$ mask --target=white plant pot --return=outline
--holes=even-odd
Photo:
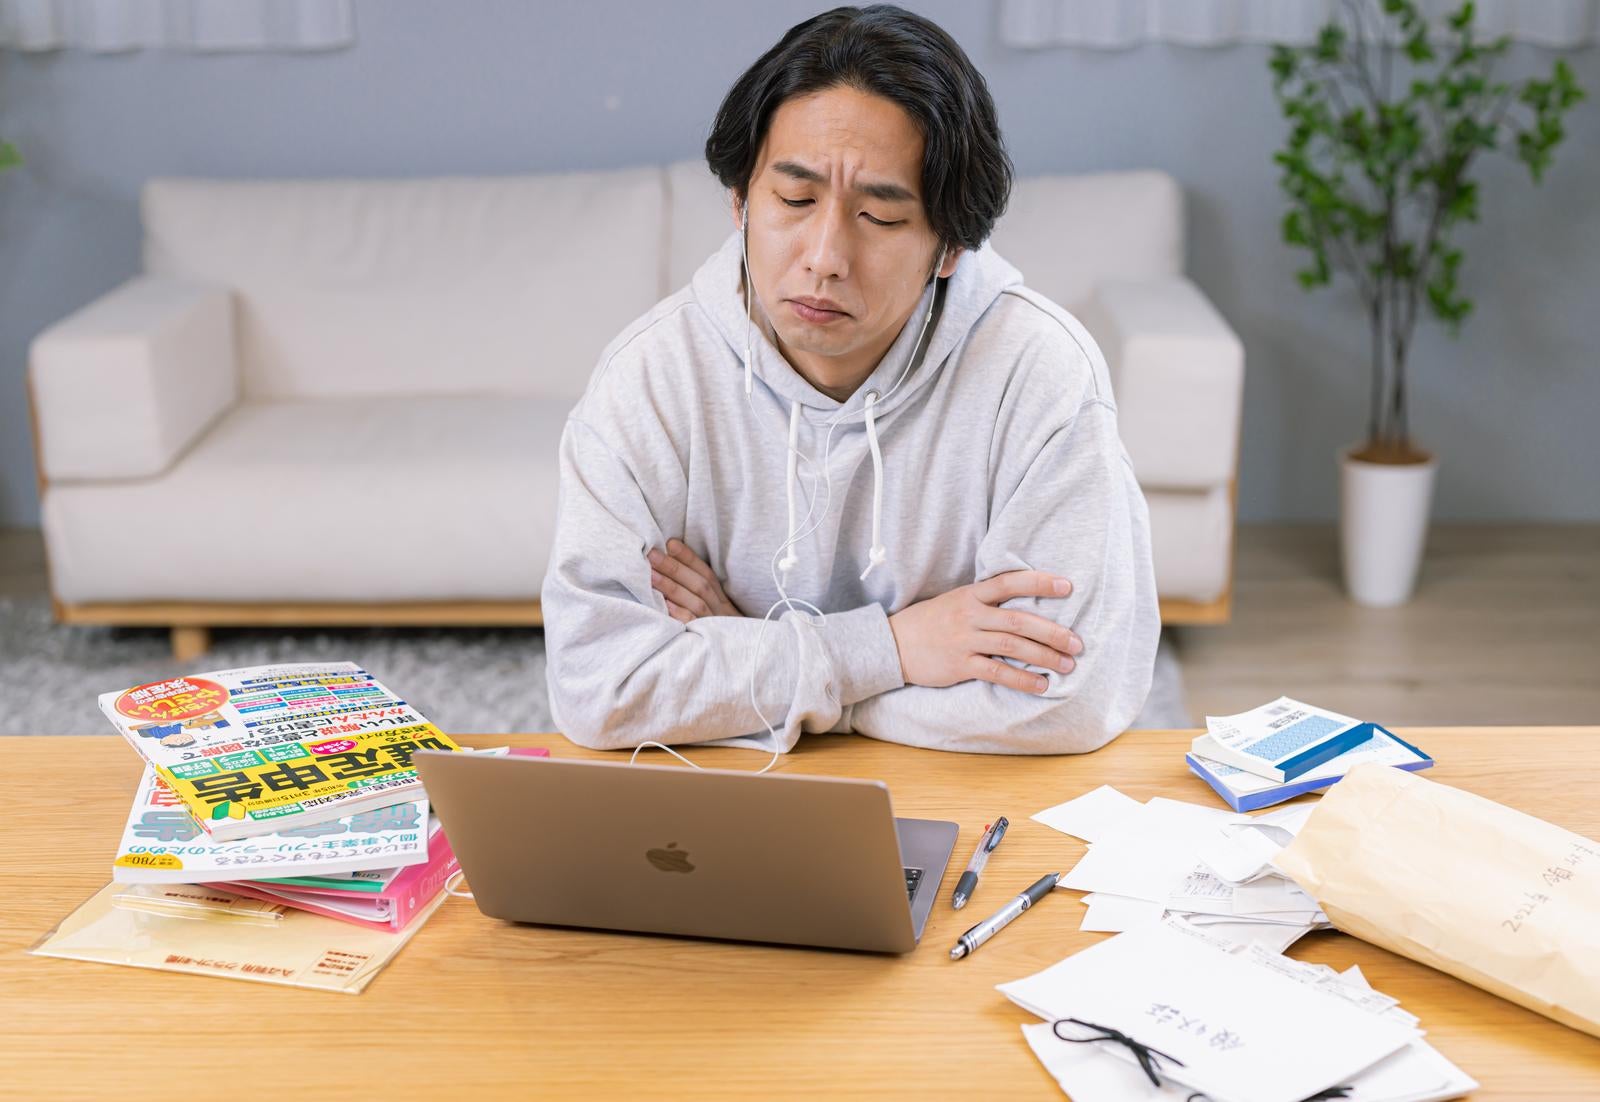
[[[1403,604],[1412,596],[1424,548],[1438,461],[1436,456],[1423,463],[1402,465],[1373,463],[1352,459],[1348,450],[1338,453],[1341,466],[1340,536],[1344,580],[1347,592],[1356,603],[1372,607],[1391,607]]]

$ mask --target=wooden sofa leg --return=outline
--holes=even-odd
[[[206,626],[192,625],[181,625],[171,628],[172,651],[175,661],[180,664],[191,662],[203,655],[211,648],[210,630]]]

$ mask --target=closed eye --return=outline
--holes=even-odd
[[[874,225],[886,227],[896,226],[902,224],[904,220],[890,221],[884,221],[876,218],[864,210],[861,215]],[[781,200],[787,207],[802,207],[814,202],[810,199],[793,200],[779,196]]]

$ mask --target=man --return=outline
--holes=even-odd
[[[1067,312],[1023,287],[1019,273],[983,245],[1008,198],[1012,174],[985,82],[956,43],[933,23],[890,5],[832,10],[792,28],[728,92],[705,147],[710,166],[730,193],[734,232],[690,282],[613,341],[562,434],[558,528],[543,595],[552,713],[569,739],[597,748],[729,740],[790,750],[803,732],[849,731],[912,745],[976,752],[1049,753],[1094,750],[1135,719],[1149,690],[1159,626],[1145,503],[1120,440],[1106,365],[1091,338]]]

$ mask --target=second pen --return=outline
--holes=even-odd
[[[997,847],[1009,825],[1008,821],[1003,815],[988,826],[978,840],[976,848],[965,870],[960,877],[953,894],[952,903],[954,909],[960,909],[968,902],[975,890],[981,873],[991,852]]]

